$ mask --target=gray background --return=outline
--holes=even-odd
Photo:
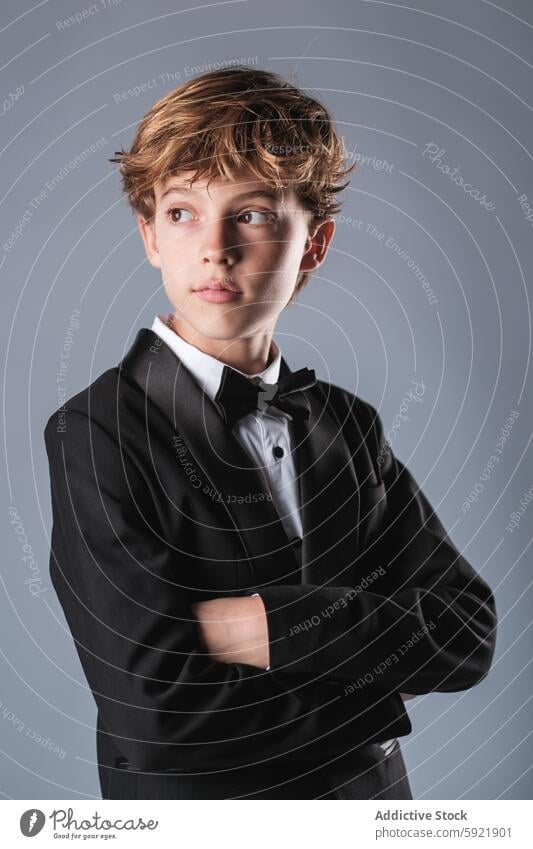
[[[159,272],[147,264],[133,218],[120,195],[117,167],[106,160],[122,145],[129,146],[137,122],[157,98],[213,63],[234,58],[280,72],[327,103],[352,154],[388,161],[377,168],[367,159],[353,176],[329,256],[296,304],[281,315],[276,337],[291,367],[313,366],[319,376],[350,389],[378,407],[395,452],[409,466],[459,547],[495,590],[500,618],[496,658],[490,677],[469,692],[421,696],[408,704],[414,732],[401,740],[415,799],[531,798],[531,508],[527,504],[516,529],[505,529],[533,481],[531,454],[531,227],[517,199],[525,193],[532,206],[532,69],[533,7],[526,0],[399,3],[235,0],[202,5],[161,0],[109,2],[81,23],[60,30],[56,23],[92,4],[82,2],[3,2],[0,26],[3,112],[1,119],[2,310],[4,515],[0,673],[1,794],[7,799],[99,798],[95,746],[95,706],[47,573],[51,519],[48,470],[41,430],[60,402],[56,378],[70,315],[80,309],[65,389],[69,398],[118,361],[139,330],[168,307]],[[456,185],[423,152],[429,142],[446,151],[440,158],[496,206],[490,211]],[[496,464],[468,512],[461,507],[481,477],[511,410],[519,412]],[[8,508],[16,508],[35,560],[41,593],[33,598],[26,581],[30,573]],[[395,419],[414,379],[425,384],[421,402],[408,404],[407,421]],[[158,86],[122,100],[116,95],[155,78]],[[10,251],[4,246],[27,210],[26,223]],[[101,138],[100,145],[76,167],[68,163]],[[44,197],[40,192],[64,168],[67,172]],[[386,242],[391,237],[406,254],[398,255]]]

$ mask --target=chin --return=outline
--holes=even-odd
[[[254,332],[248,325],[244,326],[242,322],[229,320],[222,316],[220,318],[209,321],[189,319],[186,319],[190,327],[196,332],[206,338],[223,341],[224,340],[231,340],[249,335]]]

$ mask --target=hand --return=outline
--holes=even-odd
[[[261,596],[255,597],[237,597],[219,598],[208,601],[193,603],[190,610],[198,621],[201,640],[208,654],[216,661],[227,663],[243,663],[265,669],[270,663],[269,643],[266,613]]]

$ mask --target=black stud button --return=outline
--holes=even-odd
[[[280,458],[284,456],[284,452],[282,447],[280,446],[274,446],[273,449],[273,453],[276,458]]]

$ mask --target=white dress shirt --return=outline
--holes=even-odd
[[[296,478],[289,428],[289,415],[271,405],[267,410],[253,412],[236,422],[232,431],[257,467],[266,475],[273,501],[289,539],[302,538],[303,531],[300,513],[298,482]],[[208,396],[214,400],[220,385],[224,363],[187,342],[167,325],[167,316],[156,316],[151,328],[172,350],[197,381]],[[279,377],[281,353],[276,343],[272,341],[275,356],[273,362],[256,375],[244,375],[249,378],[258,376],[268,383],[276,383]]]

